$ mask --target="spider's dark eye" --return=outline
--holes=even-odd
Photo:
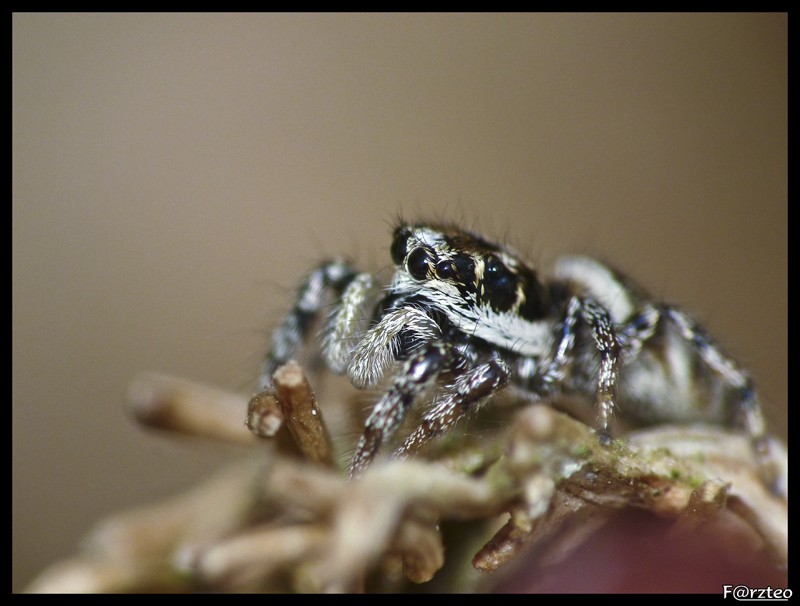
[[[425,280],[428,274],[430,258],[427,252],[422,248],[416,248],[409,253],[407,261],[407,270],[416,280]]]
[[[408,232],[404,229],[398,228],[395,232],[394,238],[391,247],[390,251],[392,259],[396,265],[401,265],[405,257],[407,244],[409,236]]]
[[[450,260],[443,259],[439,261],[436,265],[436,272],[437,276],[441,279],[449,279],[454,278],[456,273],[453,265]]]

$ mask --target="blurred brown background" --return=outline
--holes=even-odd
[[[21,591],[41,568],[71,552],[95,519],[110,512],[169,495],[207,475],[238,453],[189,441],[170,441],[138,429],[122,411],[126,387],[138,372],[152,368],[247,393],[252,388],[269,327],[279,318],[300,275],[325,254],[347,253],[372,270],[387,266],[389,225],[397,216],[451,218],[511,242],[545,265],[560,253],[576,251],[598,255],[625,269],[658,296],[686,306],[754,373],[776,434],[786,437],[787,373],[787,20],[786,14],[278,15],[170,15],[14,14],[13,25],[12,155],[12,415],[13,591]]]

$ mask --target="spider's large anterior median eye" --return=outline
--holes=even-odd
[[[422,280],[426,278],[428,273],[430,257],[426,251],[422,248],[416,248],[409,253],[407,261],[407,269],[411,276],[418,280]]]

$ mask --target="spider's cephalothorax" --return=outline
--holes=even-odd
[[[300,288],[295,306],[275,332],[261,378],[261,390],[270,390],[272,372],[293,356],[322,309],[333,299],[333,310],[325,322],[320,342],[325,363],[336,373],[346,373],[357,388],[376,386],[391,366],[393,374],[389,387],[373,408],[349,468],[351,477],[365,468],[400,426],[408,410],[422,393],[434,388],[434,401],[419,425],[400,445],[395,455],[404,455],[453,426],[460,418],[509,384],[538,399],[562,393],[585,394],[595,402],[600,438],[608,440],[612,415],[618,406],[628,415],[648,423],[703,421],[744,428],[762,460],[768,456],[769,443],[756,393],[748,376],[724,354],[699,325],[678,308],[650,301],[639,288],[610,268],[588,257],[560,258],[551,279],[544,281],[512,251],[452,225],[402,224],[395,229],[390,252],[395,265],[394,279],[382,292],[370,274],[359,272],[344,261],[327,262],[311,272]]]

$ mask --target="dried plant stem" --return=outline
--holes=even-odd
[[[295,361],[291,361],[276,370],[273,376],[274,390],[260,392],[253,396],[248,405],[246,423],[247,428],[256,435],[263,438],[281,437],[281,430],[288,430],[292,440],[302,457],[323,467],[331,469],[335,467],[330,436],[310,385],[301,367]]]
[[[242,422],[242,411],[246,409],[246,400],[238,395],[194,382],[156,373],[147,373],[135,378],[128,391],[129,408],[136,420],[146,426],[173,431],[179,433],[242,445],[254,445],[257,441],[255,436],[246,429]]]
[[[437,571],[444,565],[445,551],[438,525],[432,521],[417,520],[410,518],[401,524],[394,540],[394,546],[402,555],[403,572],[408,579],[415,583],[424,583],[431,580]]]
[[[271,438],[276,436],[279,430],[283,427],[284,419],[281,406],[274,394],[267,392],[261,392],[252,397],[248,405],[247,415],[245,424],[250,431],[257,436],[265,438]]]
[[[632,506],[647,509],[661,516],[678,519],[678,528],[701,522],[725,507],[730,496],[726,473],[734,468],[740,477],[738,483],[749,499],[751,507],[737,506],[729,511],[743,519],[757,511],[759,520],[746,520],[757,535],[766,555],[777,562],[785,562],[788,548],[787,535],[780,526],[786,519],[786,502],[769,493],[761,481],[746,437],[713,428],[696,428],[694,444],[707,447],[708,457],[698,458],[698,449],[687,448],[687,429],[673,430],[679,451],[683,447],[685,458],[673,455],[665,428],[655,429],[662,439],[651,440],[649,431],[641,432],[641,437],[633,440],[634,449],[618,443],[610,448],[602,447],[589,428],[567,416],[554,414],[552,409],[539,405],[521,412],[511,433],[507,458],[498,462],[489,474],[509,475],[528,486],[541,474],[556,487],[552,496],[545,490],[525,491],[524,507],[513,509],[517,513],[474,558],[473,564],[483,571],[495,570],[530,545],[540,543],[563,528],[568,520],[580,519],[580,533],[564,533],[556,544],[548,545],[551,561],[564,557],[610,517],[614,510]],[[543,497],[548,505],[544,514],[541,505]]]
[[[680,538],[710,523],[741,531],[751,548],[782,567],[788,560],[788,505],[764,488],[747,437],[716,428],[658,427],[631,434],[626,441],[601,446],[591,428],[545,405],[522,406],[505,429],[484,432],[478,447],[464,438],[474,476],[460,470],[457,438],[437,457],[436,447],[427,452],[433,459],[379,460],[353,481],[333,469],[331,442],[307,379],[294,363],[275,373],[276,394],[259,394],[250,401],[247,430],[242,423],[245,399],[182,380],[150,374],[138,379],[130,392],[135,416],[148,425],[239,444],[255,444],[271,434],[278,448],[253,450],[254,456],[169,501],[107,518],[89,534],[79,555],[44,572],[28,590],[101,592],[162,590],[293,591],[367,591],[375,577],[383,575],[383,587],[401,588],[402,575],[416,584],[432,580],[451,555],[438,526],[446,521],[485,521],[468,526],[475,535],[463,544],[484,546],[460,558],[486,574],[497,571],[524,551],[532,551],[541,567],[564,559],[622,508],[636,507],[673,520],[672,533]],[[447,588],[452,591],[470,591],[483,588],[473,575],[453,575],[464,584]]]
[[[283,570],[298,562],[316,557],[328,542],[329,536],[326,527],[322,524],[299,524],[294,526],[254,528],[248,532],[220,542],[197,554],[194,569],[205,582],[212,584],[222,584],[234,587],[251,585],[258,586],[258,582],[269,574]]]
[[[285,422],[301,451],[309,461],[334,469],[331,441],[321,413],[310,385],[301,368],[296,362],[290,361],[275,371],[274,379],[279,401]]]

